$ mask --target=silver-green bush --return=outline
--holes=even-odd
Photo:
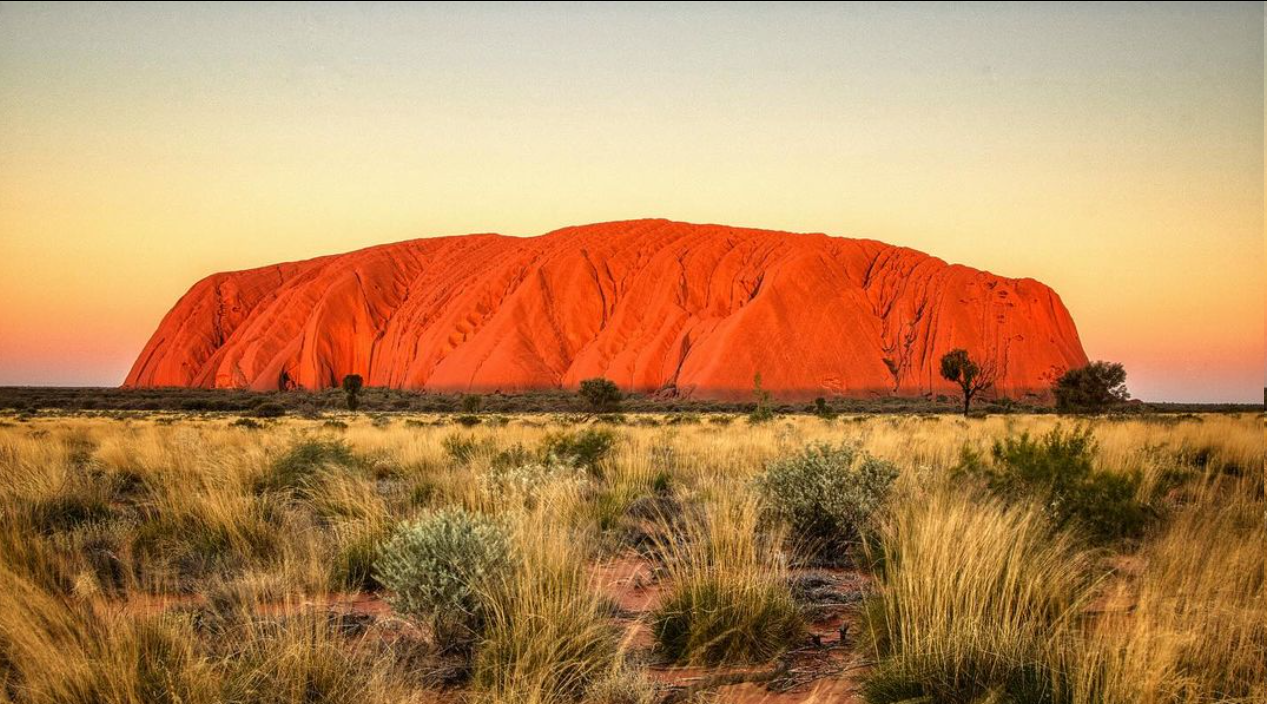
[[[375,569],[377,579],[390,591],[388,602],[400,613],[420,620],[431,627],[436,644],[446,650],[468,648],[481,633],[485,620],[485,596],[490,580],[512,567],[511,547],[507,530],[503,525],[485,516],[460,509],[446,509],[402,525],[382,548]]]
[[[848,445],[840,446],[819,443],[808,446],[795,455],[771,462],[757,481],[757,488],[767,512],[790,527],[793,538],[816,558],[838,553],[857,543],[861,535],[870,525],[874,515],[883,503],[898,472],[895,466]]]
[[[507,501],[529,507],[535,506],[542,492],[559,483],[582,484],[587,480],[587,473],[569,460],[561,460],[550,455],[544,462],[532,462],[511,466],[494,466],[478,476],[477,481],[480,490],[490,499]]]

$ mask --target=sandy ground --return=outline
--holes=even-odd
[[[751,667],[717,668],[671,666],[658,663],[647,618],[658,605],[665,590],[650,561],[631,550],[595,565],[591,573],[596,587],[606,593],[619,610],[616,618],[625,632],[624,645],[636,660],[647,663],[647,673],[669,701],[680,700],[694,692],[710,692],[715,702],[740,704],[821,702],[860,703],[860,676],[866,669],[866,661],[854,649],[852,636],[841,640],[841,626],[854,630],[857,618],[854,605],[831,599],[820,604],[804,644],[774,663]],[[262,615],[278,616],[318,607],[347,618],[350,624],[367,624],[383,638],[425,638],[422,629],[396,616],[381,595],[364,593],[337,593],[311,599],[279,602],[259,607]],[[203,606],[208,602],[203,595],[134,595],[124,602],[105,602],[104,607],[134,616],[155,614],[170,610]],[[831,593],[857,594],[866,587],[866,578],[851,570],[795,570],[792,575],[811,575]],[[457,691],[436,691],[436,701],[449,701]]]
[[[854,652],[851,637],[841,641],[840,626],[855,627],[856,616],[853,606],[845,604],[825,605],[810,626],[806,642],[778,663],[748,668],[707,668],[654,665],[653,640],[646,619],[658,605],[665,586],[657,580],[651,562],[631,551],[618,557],[595,566],[593,574],[596,586],[606,592],[622,611],[620,619],[627,630],[627,645],[651,662],[647,675],[665,688],[667,696],[680,696],[695,690],[707,690],[715,694],[717,702],[744,704],[763,702],[790,704],[804,702],[861,702],[859,674],[865,670],[865,660]],[[861,589],[866,580],[856,573],[845,570],[801,570],[794,573],[815,575],[846,591]]]

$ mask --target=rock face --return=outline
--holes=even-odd
[[[165,317],[126,378],[126,387],[317,388],[337,386],[345,374],[362,374],[366,385],[437,391],[510,392],[576,386],[584,379],[604,375],[628,391],[722,399],[751,399],[754,373],[777,398],[953,394],[956,389],[938,375],[940,355],[963,346],[995,373],[994,394],[1043,396],[1056,376],[1087,361],[1070,315],[1052,289],[1033,280],[1004,278],[875,241],[651,220],[576,226],[529,239],[488,234],[414,240],[298,262],[209,276],[193,286]]]

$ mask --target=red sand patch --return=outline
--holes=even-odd
[[[851,631],[856,628],[856,615],[851,604],[825,606],[822,617],[810,625],[804,647],[785,656],[786,668],[773,663],[744,667],[717,668],[651,665],[645,673],[669,694],[693,690],[707,691],[716,695],[716,701],[741,703],[860,702],[858,674],[865,671],[863,660],[854,653],[850,639],[840,642],[840,627],[847,623]],[[592,574],[595,586],[606,594],[622,611],[620,621],[626,630],[628,646],[652,656],[654,641],[646,620],[659,603],[669,585],[657,578],[653,564],[633,550],[595,565]],[[862,588],[868,584],[866,577],[850,570],[812,570],[818,574],[827,574],[844,586]],[[758,681],[741,682],[744,678]]]
[[[840,643],[839,627],[847,623],[851,631],[856,630],[856,613],[851,605],[827,608],[823,618],[810,625],[804,646],[784,657],[785,668],[776,663],[734,668],[679,667],[651,665],[645,672],[669,694],[694,689],[714,693],[717,702],[740,704],[795,704],[805,702],[859,702],[859,674],[865,671],[865,662],[852,648],[852,638]],[[653,563],[632,550],[592,566],[592,582],[622,610],[617,619],[626,631],[626,647],[651,656],[655,644],[646,619],[659,603],[667,587],[656,575]],[[381,595],[364,593],[338,593],[315,597],[271,602],[258,606],[259,615],[282,616],[310,609],[322,609],[341,615],[368,617],[381,627],[373,631],[387,639],[424,637],[423,630],[396,616]],[[171,610],[206,605],[204,595],[158,595],[138,594],[124,601],[101,602],[105,606],[132,615],[149,615]],[[846,570],[814,571],[829,574],[845,585],[865,584],[865,577]],[[461,691],[427,691],[425,701],[449,702],[461,700]]]

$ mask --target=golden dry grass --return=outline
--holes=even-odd
[[[1261,415],[1091,419],[1099,470],[1142,475],[1141,496],[1165,487],[1160,516],[1141,543],[1090,549],[1071,533],[1051,533],[1034,507],[1001,502],[949,477],[965,445],[984,452],[1000,436],[1076,423],[1049,416],[874,416],[834,420],[794,416],[758,426],[631,415],[598,472],[554,477],[528,495],[489,480],[503,450],[539,447],[547,434],[574,426],[575,418],[524,416],[464,429],[435,416],[339,416],[347,428],[328,427],[323,420],[282,419],[257,430],[232,426],[230,418],[169,415],[118,420],[84,415],[0,422],[0,604],[0,702],[428,701],[437,689],[419,670],[426,639],[347,633],[320,607],[339,593],[371,588],[374,550],[396,523],[443,505],[459,505],[508,517],[526,562],[491,594],[496,617],[470,688],[491,701],[571,701],[588,688],[612,700],[613,687],[646,697],[606,603],[588,579],[587,565],[621,547],[630,507],[666,491],[700,517],[664,547],[666,590],[702,577],[722,580],[735,595],[783,594],[786,567],[771,530],[759,522],[749,489],[766,462],[816,441],[851,442],[901,468],[883,533],[886,562],[878,577],[871,622],[882,675],[886,669],[942,681],[964,701],[1000,696],[989,687],[957,687],[961,675],[1019,668],[1048,678],[1061,702],[1267,702],[1267,428]],[[345,444],[351,460],[323,458],[286,489],[262,488],[295,446],[313,440]],[[481,448],[461,463],[446,448],[445,439],[461,436]],[[133,608],[167,600],[178,608]]]
[[[786,564],[778,534],[762,536],[759,530],[759,509],[756,501],[735,486],[717,491],[701,516],[688,518],[679,532],[666,528],[657,548],[666,563],[669,592],[652,619],[652,627],[670,658],[688,664],[742,663],[767,660],[794,645],[803,634],[804,626],[788,586]]]
[[[940,702],[1004,696],[1009,700],[1041,701],[1045,689],[1057,688],[1062,652],[1077,635],[1078,618],[1091,597],[1096,580],[1093,556],[1067,534],[1053,534],[1040,511],[1031,505],[1007,506],[995,500],[974,498],[958,488],[941,486],[921,499],[898,507],[883,536],[883,574],[868,633],[883,663],[870,686],[875,697],[888,702],[906,700],[912,682],[920,684],[919,693]]]

